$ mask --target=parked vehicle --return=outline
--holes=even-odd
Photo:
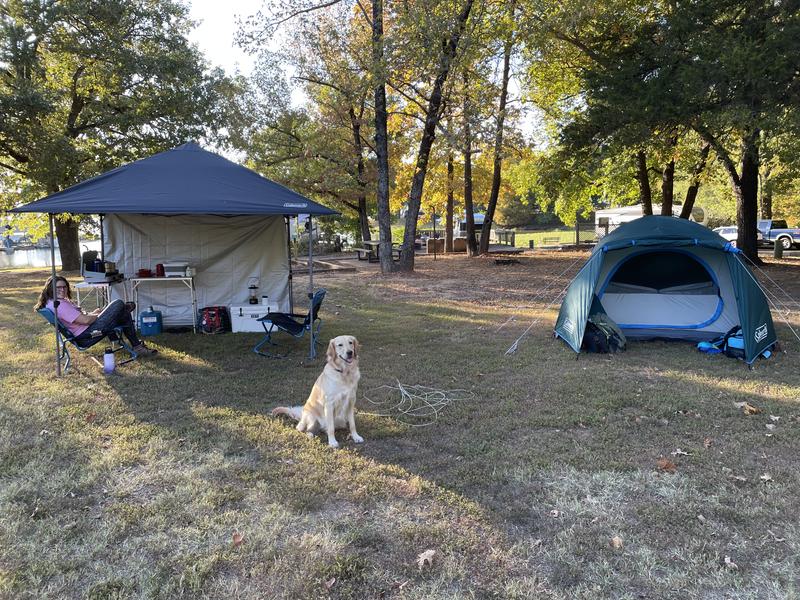
[[[736,247],[738,236],[738,226],[724,226],[713,229],[713,231],[728,241],[731,242],[732,246]],[[763,234],[757,229],[757,244],[763,244]]]
[[[757,225],[758,229],[763,235],[764,242],[771,245],[777,243],[781,244],[785,250],[790,250],[794,245],[800,246],[800,228],[788,228],[786,220],[781,219],[779,220],[758,220]]]
[[[600,209],[595,211],[595,231],[598,239],[606,235],[621,225],[644,216],[643,207],[640,203],[635,205],[617,207],[606,209]],[[707,223],[707,215],[702,207],[695,205],[692,210],[689,220],[697,222],[704,225]],[[682,204],[673,204],[672,211],[674,216],[680,216],[682,209]],[[660,214],[662,208],[658,203],[652,206],[653,214]]]

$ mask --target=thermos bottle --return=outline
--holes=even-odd
[[[109,374],[115,371],[115,355],[111,347],[106,347],[104,355],[104,364],[103,369],[105,373]]]

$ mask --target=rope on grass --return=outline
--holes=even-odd
[[[381,390],[388,390],[388,397],[383,400],[373,400],[366,393],[362,396],[372,404],[383,408],[386,412],[378,413],[360,412],[360,414],[382,417],[388,417],[397,418],[401,416],[407,419],[398,419],[405,424],[415,427],[422,427],[431,425],[435,423],[443,409],[454,402],[475,399],[475,393],[463,389],[447,390],[441,390],[420,385],[409,385],[403,384],[398,380],[395,386],[385,385],[369,390],[370,395]],[[395,397],[395,392],[399,392],[399,400]]]
[[[554,277],[550,278],[548,284],[537,293],[532,300],[530,304],[535,304],[552,286],[563,281],[563,277],[577,265],[580,261],[584,260],[583,257],[578,257],[560,273]],[[544,315],[534,319],[527,328],[512,344],[506,351],[504,355],[509,355],[515,353],[521,340],[528,334],[533,327],[542,320]],[[543,312],[547,312],[552,306],[561,300],[570,284],[573,279],[569,279],[564,287],[555,298],[552,299],[545,308]],[[497,333],[504,327],[511,322],[516,320],[516,315],[512,315],[493,332]]]

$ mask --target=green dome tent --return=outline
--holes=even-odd
[[[600,240],[589,259],[568,287],[555,327],[555,336],[563,339],[575,352],[579,352],[593,302],[599,302],[609,317],[618,324],[628,339],[677,339],[697,342],[713,340],[723,335],[737,325],[741,325],[745,343],[745,361],[750,364],[777,340],[767,300],[759,284],[739,256],[740,252],[720,236],[703,226],[688,220],[665,216],[646,216],[624,224]]]

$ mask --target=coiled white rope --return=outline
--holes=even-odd
[[[368,390],[369,395],[381,394],[380,390],[388,391],[386,399],[373,400],[365,392],[362,397],[372,404],[380,407],[387,412],[375,413],[359,411],[359,414],[382,417],[389,417],[397,419],[410,426],[417,427],[422,427],[434,424],[439,417],[442,410],[454,402],[475,399],[475,393],[463,389],[447,390],[441,390],[420,385],[409,385],[403,384],[398,380],[396,386],[384,385]]]

